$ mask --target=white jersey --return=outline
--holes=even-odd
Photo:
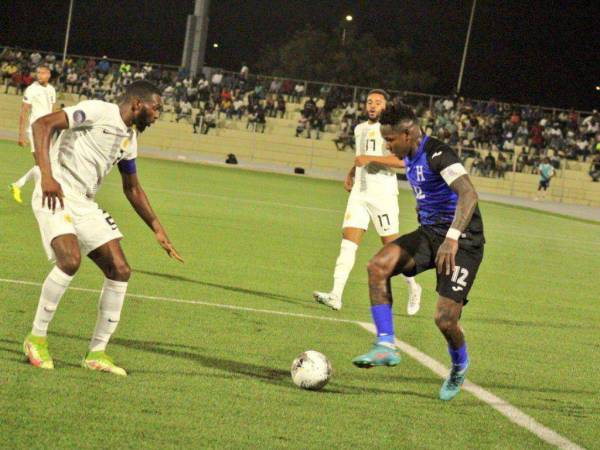
[[[118,105],[97,100],[88,100],[62,110],[68,115],[69,129],[63,131],[52,147],[55,157],[51,162],[53,175],[62,186],[72,192],[82,194],[93,200],[102,181],[119,161],[135,159],[137,155],[137,144],[136,133],[133,129],[126,126],[121,117]]]
[[[56,93],[54,87],[49,84],[42,86],[36,81],[26,88],[23,98],[24,103],[31,105],[31,111],[29,119],[29,126],[27,131],[31,134],[31,125],[34,121],[43,116],[51,113],[53,109],[53,106],[56,102]]]
[[[359,192],[378,195],[398,195],[398,184],[395,171],[385,166],[378,164],[372,163],[365,166],[356,168],[353,192]],[[363,122],[356,126],[354,131],[355,137],[355,141],[356,155],[379,156],[387,156],[391,154],[387,149],[383,138],[380,131],[380,123],[375,123]]]

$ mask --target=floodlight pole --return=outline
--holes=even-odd
[[[468,48],[470,40],[470,36],[471,32],[474,15],[476,7],[476,1],[478,0],[473,0],[470,16],[466,39],[462,57],[461,65],[456,90],[456,95],[459,95],[462,83],[462,81]]]
[[[66,59],[69,39],[72,15],[74,0],[70,0],[69,10],[68,17],[64,46],[63,50],[62,65],[64,71],[64,67]]]
[[[186,29],[185,41],[184,43],[181,66],[187,68],[191,74],[196,74],[203,68],[206,50],[207,37],[209,21],[209,16],[210,0],[195,0],[193,15],[188,15]]]

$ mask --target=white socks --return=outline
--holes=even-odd
[[[404,278],[410,289],[412,289],[418,285],[414,277],[407,277],[403,275],[401,276]]]
[[[128,283],[106,279],[99,300],[97,321],[94,333],[89,348],[90,351],[104,351],[112,334],[114,333],[118,325]]]
[[[23,188],[23,187],[29,180],[33,179],[35,183],[39,179],[41,175],[39,167],[35,165],[24,175],[18,180],[14,183],[18,188]]]
[[[120,316],[128,283],[105,279],[99,302],[97,322],[90,346],[90,351],[104,351],[111,336],[116,331]],[[52,320],[59,303],[73,278],[63,272],[56,265],[49,274],[43,284],[41,294],[33,324],[32,335],[40,337],[46,337],[49,324]]]
[[[32,332],[33,336],[46,337],[48,326],[54,315],[61,298],[67,289],[73,277],[66,274],[61,270],[55,266],[47,277],[42,286],[41,294],[33,324]]]
[[[357,244],[349,240],[343,239],[341,245],[340,253],[337,259],[334,274],[334,285],[331,293],[341,300],[344,288],[350,273],[354,265],[356,256],[356,252],[358,248]]]

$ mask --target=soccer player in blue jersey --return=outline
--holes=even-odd
[[[440,400],[450,400],[458,394],[463,383],[469,363],[465,338],[459,320],[483,256],[484,240],[482,219],[477,205],[478,196],[458,156],[449,146],[434,138],[426,136],[419,127],[417,117],[410,107],[401,104],[388,107],[381,117],[381,132],[390,151],[405,162],[408,180],[415,195],[420,225],[418,229],[384,246],[368,263],[369,286],[372,316],[377,330],[377,341],[369,352],[354,359],[353,363],[359,367],[394,366],[400,363],[400,356],[396,348],[392,315],[391,277],[401,273],[406,276],[413,276],[427,270],[436,269],[438,298],[435,317],[436,324],[446,339],[452,362],[452,370],[440,389]]]

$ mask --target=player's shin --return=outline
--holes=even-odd
[[[395,339],[392,311],[392,305],[388,303],[384,304],[380,304],[371,306],[371,313],[377,332],[377,342],[380,344],[394,345]]]
[[[66,274],[57,267],[54,267],[47,277],[43,284],[39,301],[35,317],[33,322],[32,335],[39,337],[45,337],[47,334],[48,326],[53,318],[61,298],[67,289],[73,277]]]
[[[452,344],[448,344],[448,351],[450,355],[452,361],[452,365],[459,370],[463,370],[468,364],[469,356],[468,358],[467,346],[463,338],[463,344],[458,348],[454,348]]]
[[[354,265],[356,256],[356,252],[358,248],[358,244],[346,239],[342,239],[340,254],[337,259],[334,274],[334,284],[332,292],[339,299],[341,299],[346,283]]]
[[[89,348],[90,352],[104,351],[112,334],[115,332],[119,321],[128,283],[106,279],[100,296],[97,320],[95,330]]]

